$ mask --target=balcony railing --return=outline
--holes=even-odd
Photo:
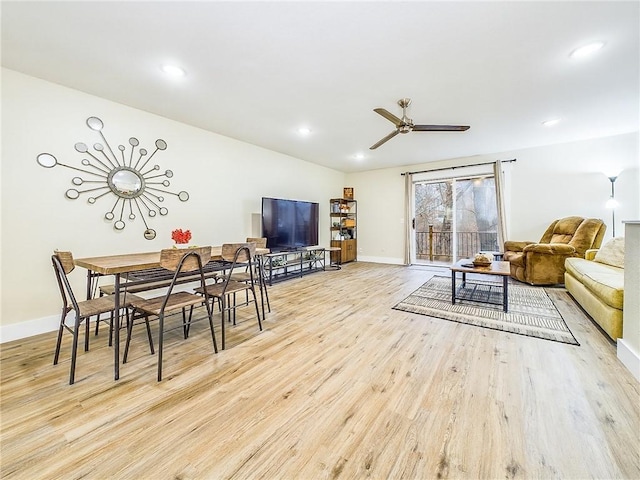
[[[416,258],[424,260],[449,262],[453,261],[453,231],[437,231],[433,229],[433,226],[429,226],[429,231],[416,231]],[[457,259],[464,258],[470,258],[479,252],[499,251],[496,232],[472,232],[456,231],[457,251]]]

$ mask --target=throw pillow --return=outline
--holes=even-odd
[[[605,264],[621,268],[624,268],[624,237],[617,237],[610,240],[601,247],[596,254],[594,261]]]

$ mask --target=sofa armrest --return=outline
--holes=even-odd
[[[587,260],[594,260],[596,255],[598,251],[598,249],[589,249],[585,251],[585,257],[583,257]]]
[[[509,251],[514,252],[522,252],[527,245],[535,244],[537,242],[527,241],[505,241],[504,246],[504,250],[505,252]]]
[[[548,244],[534,244],[528,245],[522,250],[526,253],[533,253],[551,255],[559,255],[570,256],[574,255],[576,251],[574,247],[568,244],[552,243]]]

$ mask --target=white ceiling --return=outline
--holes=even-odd
[[[2,2],[2,66],[172,119],[342,171],[351,172],[509,150],[629,132],[639,130],[640,2],[251,2],[188,2],[184,1],[108,2]],[[409,115],[416,123],[470,125],[468,132],[416,132],[397,136],[373,152],[368,148],[395,128],[372,109],[380,106],[399,116],[401,111],[396,101],[404,96],[412,99]],[[604,40],[607,45],[589,59],[569,59],[570,51],[592,40]],[[185,68],[188,76],[176,81],[162,76],[159,66],[167,61]],[[556,127],[543,127],[540,122],[557,116],[563,119]],[[295,130],[304,124],[313,130],[310,136],[300,137]],[[364,161],[353,158],[358,151],[366,154]]]

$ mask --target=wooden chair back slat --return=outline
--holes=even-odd
[[[233,262],[235,258],[237,251],[245,246],[249,251],[249,256],[247,256],[247,250],[242,250],[239,254],[237,260],[238,263],[245,263],[250,261],[255,257],[256,245],[255,243],[243,243],[230,243],[222,245],[222,258],[226,261]]]
[[[72,254],[70,251],[58,251],[54,251],[54,255],[56,255],[60,261],[63,267],[65,274],[69,274],[74,270],[75,266]]]
[[[163,249],[161,252],[160,261],[160,266],[168,270],[175,271],[184,256],[190,253],[195,253],[199,256],[203,266],[207,264],[211,259],[211,249],[210,245],[205,247],[201,247],[184,249],[178,248]],[[186,259],[182,266],[181,271],[194,271],[199,269],[197,260],[195,256],[191,256]]]
[[[249,243],[255,243],[257,248],[266,248],[267,246],[267,238],[263,237],[247,237],[246,242]]]

